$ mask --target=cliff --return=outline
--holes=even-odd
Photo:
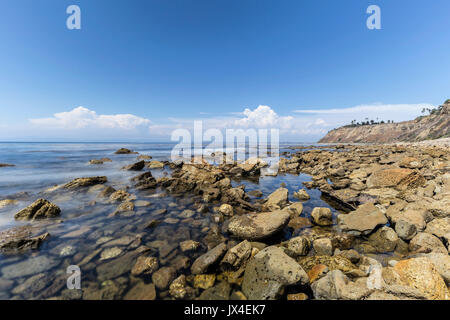
[[[326,136],[321,139],[318,143],[383,143],[410,142],[436,139],[441,138],[450,137],[450,102],[448,99],[445,104],[434,110],[430,115],[421,117],[413,120],[396,123],[389,123],[369,125],[349,126],[342,127],[329,131]]]

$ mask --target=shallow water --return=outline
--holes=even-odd
[[[76,291],[66,289],[67,267],[71,265],[80,265],[82,272],[82,288],[90,293],[82,297],[121,299],[139,280],[129,274],[134,260],[127,259],[127,253],[132,252],[141,244],[152,248],[152,254],[159,257],[161,266],[168,265],[177,266],[179,274],[189,274],[189,270],[182,267],[182,256],[192,260],[208,250],[205,245],[194,254],[181,253],[178,246],[181,241],[190,239],[205,243],[205,237],[214,240],[210,230],[215,224],[210,213],[204,214],[197,212],[193,206],[196,198],[189,194],[175,198],[167,195],[160,189],[135,192],[132,188],[128,191],[137,196],[136,201],[150,201],[149,205],[135,208],[135,214],[110,216],[118,205],[98,201],[91,203],[97,196],[95,189],[85,193],[43,193],[47,188],[80,177],[104,175],[108,177],[108,184],[118,190],[130,184],[129,179],[139,173],[120,170],[124,165],[135,162],[137,155],[115,155],[114,151],[123,147],[151,156],[156,160],[168,160],[173,144],[116,144],[96,143],[88,144],[72,143],[68,144],[52,143],[0,143],[0,163],[13,163],[15,167],[0,168],[0,200],[25,191],[29,196],[19,197],[17,205],[0,209],[0,230],[26,223],[14,221],[14,214],[38,198],[45,198],[59,206],[63,212],[58,222],[41,222],[40,233],[47,231],[52,235],[35,251],[11,255],[0,254],[0,280],[7,281],[0,293],[0,299],[21,298],[49,298],[53,297],[78,298]],[[261,177],[258,182],[245,180],[233,181],[233,185],[245,184],[247,193],[252,190],[260,190],[265,198],[284,183],[291,193],[303,188],[302,182],[311,180],[308,175],[287,175]],[[332,208],[335,217],[338,212],[322,199],[320,190],[307,190],[312,198],[305,202],[302,216],[308,217],[315,206]],[[18,285],[36,274],[46,275],[34,284],[34,290],[17,290]],[[101,260],[101,252],[108,248],[116,248],[120,253],[112,259]],[[88,160],[103,158],[104,156],[113,160],[102,165],[89,165]],[[164,221],[156,227],[149,230],[144,227],[154,219]],[[151,170],[155,177],[171,173],[168,169]],[[281,240],[294,236],[286,227]],[[89,261],[81,264],[92,252],[99,253]],[[158,292],[158,298],[167,297],[167,292]],[[167,213],[159,214],[158,209],[166,209]],[[145,283],[151,282],[150,277],[144,278]],[[114,283],[104,281],[109,279],[114,279]],[[211,204],[211,210],[218,204]],[[290,201],[298,201],[291,197]]]

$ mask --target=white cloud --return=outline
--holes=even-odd
[[[55,113],[53,117],[47,118],[29,119],[32,124],[41,126],[47,129],[83,129],[87,128],[100,129],[115,129],[132,130],[144,126],[150,126],[151,121],[147,119],[130,114],[100,115],[96,113],[96,112],[81,106],[67,112]]]
[[[283,117],[279,116],[271,107],[267,106],[259,105],[256,109],[252,110],[246,108],[242,114],[246,117],[234,121],[235,126],[250,128],[248,127],[257,128],[274,128],[287,129],[291,127],[292,123],[293,117],[289,116]]]

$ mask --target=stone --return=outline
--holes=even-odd
[[[333,255],[333,248],[331,240],[328,238],[321,238],[313,241],[313,247],[317,255],[329,255],[329,256]]]
[[[287,249],[286,253],[294,257],[300,256],[304,256],[308,254],[310,247],[310,242],[308,238],[303,236],[299,236],[292,238],[288,241],[287,245]]]
[[[133,266],[135,261],[140,252],[136,251],[129,252],[116,258],[117,259],[112,259],[101,264],[96,267],[96,271],[97,275],[99,281],[104,281],[116,278],[121,275],[125,273],[130,271],[131,266]]]
[[[300,216],[303,210],[303,205],[301,202],[297,202],[295,203],[291,203],[293,204],[289,205],[282,209],[282,211],[287,212],[288,212],[291,218],[291,219]]]
[[[430,261],[430,260],[424,257],[420,257],[399,261],[393,268],[399,275],[403,283],[418,290],[426,295],[429,300],[446,300],[450,299],[449,293],[446,285],[443,279],[438,272],[435,267]]]
[[[244,277],[242,285],[242,290],[245,296],[251,300],[263,300],[279,298],[284,292],[285,286],[298,285],[306,285],[310,283],[306,273],[296,261],[284,253],[282,249],[273,245],[262,250],[253,257],[248,263],[245,269]]]
[[[423,256],[427,258],[432,262],[438,272],[442,277],[448,286],[450,286],[450,257],[448,254],[442,253],[430,253]]]
[[[152,282],[151,284],[146,284],[142,281],[140,281],[128,291],[125,295],[123,299],[126,300],[155,300],[156,298],[156,291],[155,286]]]
[[[287,300],[294,301],[308,300],[308,296],[304,293],[298,293],[294,294],[288,294],[287,296]]]
[[[370,235],[368,239],[370,244],[375,248],[381,253],[394,251],[397,245],[398,240],[398,236],[396,232],[392,228],[385,226],[383,226],[375,232]]]
[[[310,280],[310,283],[312,283],[326,275],[329,271],[329,269],[326,265],[320,264],[313,266],[308,272],[307,274]]]
[[[229,300],[231,291],[231,287],[229,283],[222,281],[213,287],[206,290],[202,292],[198,299],[201,300]]]
[[[195,275],[193,283],[194,288],[208,289],[209,288],[213,287],[216,279],[216,275],[214,274],[204,274],[200,275]]]
[[[366,281],[363,277],[360,281],[351,282],[340,270],[332,270],[323,277],[312,284],[311,287],[315,299],[322,300],[359,300],[369,295],[373,291],[367,287]]]
[[[233,216],[234,214],[233,207],[231,205],[227,204],[223,204],[219,207],[218,212],[224,215],[225,216]]]
[[[181,275],[178,277],[170,284],[169,289],[169,294],[175,299],[184,299],[187,293],[186,286],[186,277],[185,275]]]
[[[121,169],[123,170],[134,171],[139,171],[143,169],[145,165],[145,161],[143,160],[138,162],[137,162],[130,165],[125,166]]]
[[[360,206],[354,211],[347,214],[342,214],[338,215],[338,223],[341,230],[356,235],[366,235],[372,232],[376,227],[380,225],[384,225],[388,223],[386,216],[372,203],[367,203]]]
[[[282,188],[279,188],[269,195],[266,201],[263,206],[263,209],[268,211],[272,211],[281,209],[287,205],[288,203],[288,196],[289,192],[288,189],[284,188],[280,187]]]
[[[278,210],[278,211],[258,213],[259,214],[245,214],[231,218],[228,225],[228,232],[237,238],[249,240],[260,240],[271,236],[282,230],[286,226],[289,221],[290,216],[289,213]]]
[[[384,169],[377,171],[373,172],[369,177],[366,182],[368,188],[374,188],[393,187],[397,189],[403,190],[406,188],[413,188],[421,186],[426,183],[424,177],[414,170],[408,169],[392,168],[394,169]]]
[[[176,274],[176,270],[172,267],[163,267],[158,270],[152,274],[152,281],[158,289],[163,290],[167,289],[168,288],[170,283],[175,279]]]
[[[315,224],[316,224],[320,226],[324,226],[333,225],[331,209],[327,208],[323,208],[317,207],[312,210],[311,216],[312,220]]]
[[[137,154],[137,152],[133,152],[132,150],[125,148],[121,148],[119,149],[114,153],[117,154]]]
[[[63,188],[71,190],[88,187],[99,184],[103,184],[107,182],[107,177],[105,176],[98,176],[96,177],[87,177],[74,179],[74,180],[64,185]]]
[[[49,238],[50,234],[46,233],[33,237],[31,235],[33,229],[29,226],[21,226],[8,229],[0,232],[0,252],[12,253],[32,249],[30,250],[35,250],[39,248],[43,241]]]
[[[200,244],[199,242],[192,240],[188,240],[180,242],[180,247],[182,252],[195,251],[199,248]]]
[[[403,211],[399,211],[395,206],[389,208],[386,213],[391,223],[395,225],[398,221],[403,220],[407,222],[416,226],[417,232],[424,231],[426,224],[425,216],[427,215],[426,210],[407,209]]]
[[[330,256],[324,255],[320,256],[316,255],[317,256],[312,256],[302,257],[298,259],[298,262],[307,273],[315,266],[321,264],[327,266],[329,270],[339,270],[346,274],[350,274],[359,268],[355,265],[348,259],[342,256],[336,255],[338,256]]]
[[[294,229],[294,230],[298,230],[306,228],[311,226],[312,225],[309,219],[304,217],[293,217],[295,218],[291,218],[288,224],[288,227]]]
[[[127,200],[131,200],[131,194],[130,194],[124,190],[118,190],[116,191],[110,195],[109,200],[112,202],[122,202]]]
[[[47,271],[57,266],[61,262],[54,259],[44,255],[41,255],[36,257],[30,257],[22,262],[11,264],[6,266],[1,269],[2,278],[7,279],[11,279],[28,276]]]
[[[417,233],[417,229],[416,225],[404,220],[398,220],[396,224],[395,225],[395,230],[398,235],[402,240],[407,241],[411,240]]]
[[[310,197],[306,190],[305,189],[301,189],[296,192],[294,192],[293,196],[301,201],[306,201],[310,199]]]
[[[219,261],[224,255],[227,250],[226,243],[221,243],[206,253],[197,258],[191,266],[191,270],[192,274],[200,274],[205,273],[208,269]]]
[[[157,258],[156,257],[148,256],[142,256],[138,257],[135,264],[131,270],[131,274],[135,276],[144,275],[142,274],[149,275],[155,272],[159,267],[159,263]]]
[[[445,238],[446,234],[450,233],[450,217],[445,217],[447,218],[437,218],[428,223],[425,230],[426,233],[429,233],[439,238]]]
[[[151,161],[148,163],[147,164],[147,168],[152,169],[160,169],[164,168],[165,164],[162,162],[158,161],[154,160],[156,161]]]
[[[432,252],[437,253],[447,253],[447,250],[442,242],[436,237],[428,233],[423,232],[416,234],[416,236],[412,238],[409,244],[409,250],[418,253],[428,253]]]
[[[228,250],[221,262],[221,264],[227,268],[233,268],[235,269],[240,267],[250,256],[252,251],[252,247],[250,243],[246,240],[242,241],[242,242]]]
[[[118,256],[123,252],[121,248],[117,247],[111,247],[113,248],[108,248],[101,252],[101,256],[100,261],[114,258]]]
[[[45,199],[38,199],[27,207],[18,212],[14,216],[16,220],[36,220],[40,219],[53,218],[59,216],[61,212],[61,210],[59,207]]]

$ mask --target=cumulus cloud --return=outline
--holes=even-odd
[[[48,129],[82,129],[86,128],[115,129],[132,130],[144,126],[150,126],[151,122],[150,120],[130,114],[122,114],[106,115],[98,114],[94,111],[81,106],[67,112],[56,113],[50,118],[44,118],[30,119],[31,124],[42,126]]]
[[[266,128],[278,128],[287,129],[291,127],[293,118],[292,116],[281,117],[269,106],[260,105],[255,109],[253,110],[246,108],[242,114],[246,117],[234,121],[234,124],[239,127]]]

